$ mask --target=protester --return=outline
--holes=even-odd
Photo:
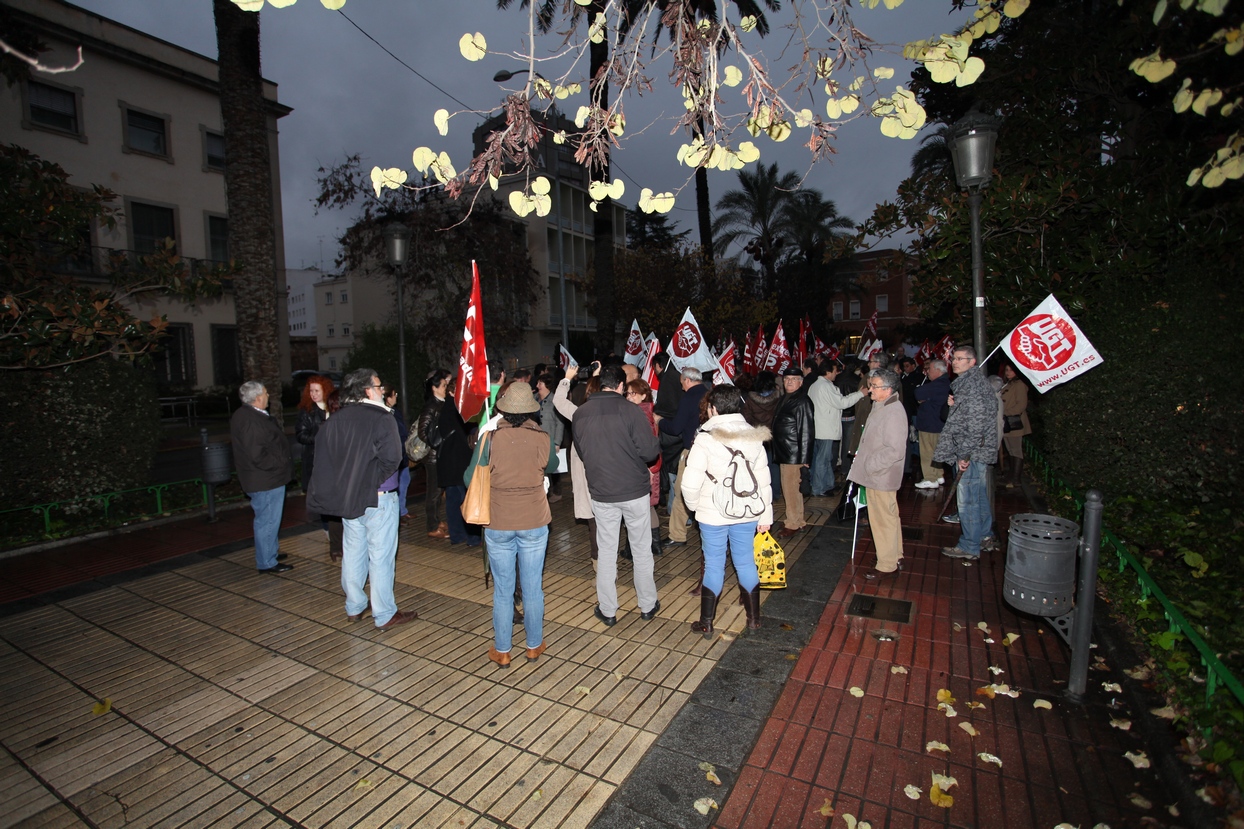
[[[439,428],[440,415],[446,399],[451,376],[449,370],[438,368],[430,372],[425,382],[425,405],[417,422],[416,430],[419,437],[430,449],[423,462],[426,483],[425,504],[425,514],[429,538],[449,539],[448,524],[441,517],[440,505],[444,492],[437,475],[438,448],[441,440]]]
[[[659,454],[659,443],[642,411],[622,398],[625,375],[619,366],[606,366],[599,376],[601,389],[575,411],[572,426],[585,471],[593,514],[596,518],[599,558],[596,582],[598,603],[595,609],[595,616],[607,626],[615,625],[618,605],[616,581],[619,525],[624,519],[634,558],[633,575],[641,620],[652,620],[660,608],[653,572],[652,535],[648,520],[650,477],[647,465]]]
[[[1006,488],[1013,488],[1021,484],[1024,459],[1022,441],[1023,437],[1031,433],[1031,426],[1028,415],[1028,387],[1010,363],[1004,363],[1001,370],[1001,375],[1005,383],[1001,391],[1002,411],[1004,417],[1003,440],[1010,467]]]
[[[849,477],[852,481],[865,488],[872,534],[877,560],[875,568],[864,576],[871,581],[892,576],[900,570],[903,556],[902,533],[896,498],[902,481],[908,434],[907,417],[899,393],[901,381],[896,373],[888,369],[877,369],[870,372],[868,386],[872,407]]]
[[[800,370],[792,366],[783,372],[783,387],[785,394],[774,416],[772,430],[773,459],[779,465],[782,497],[785,503],[784,527],[778,533],[781,537],[790,538],[806,527],[803,495],[801,491],[801,470],[811,464],[814,435],[813,403],[802,389],[803,376]]]
[[[238,392],[243,405],[231,416],[230,427],[233,456],[240,484],[250,499],[254,514],[253,525],[256,565],[259,572],[275,574],[293,570],[292,565],[281,563],[285,555],[279,553],[278,536],[284,506],[286,485],[293,477],[293,466],[289,443],[284,430],[267,411],[269,396],[263,383],[251,380],[242,384]]]
[[[337,393],[331,379],[320,375],[314,375],[304,384],[294,435],[302,448],[301,486],[306,493],[314,466],[314,442],[320,426],[330,415],[328,401]],[[340,522],[307,510],[307,519],[312,522],[319,521],[329,542],[329,557],[333,563],[339,562],[341,558],[342,543]]]
[[[933,458],[940,434],[944,426],[943,414],[950,392],[951,382],[945,361],[934,358],[925,364],[926,381],[915,389],[914,396],[918,404],[916,422],[920,451],[922,478],[915,486],[919,489],[934,489],[944,484],[944,476],[934,463]]]
[[[407,426],[400,410],[396,408],[399,395],[399,390],[395,388],[386,388],[384,403],[390,410],[397,424],[402,447],[402,457],[399,467],[398,490],[399,522],[409,521],[410,517],[406,501],[411,476],[409,456],[405,452],[405,444],[409,434]]]
[[[676,412],[672,418],[657,418],[658,427],[663,434],[679,436],[682,448],[678,456],[676,473],[671,481],[670,500],[669,539],[668,546],[681,546],[686,544],[688,536],[687,527],[690,517],[677,482],[684,466],[686,457],[693,443],[700,424],[699,407],[708,389],[703,383],[701,372],[697,369],[688,367],[681,370],[679,380],[682,393]]]
[[[764,443],[773,436],[768,428],[751,426],[742,415],[743,396],[731,385],[718,385],[707,394],[708,418],[700,429],[687,459],[681,481],[682,494],[689,509],[695,511],[700,528],[704,559],[700,596],[700,620],[691,623],[691,630],[711,639],[718,601],[723,589],[727,548],[739,581],[740,599],[745,608],[748,628],[760,628],[759,576],[753,554],[753,539],[757,532],[768,532],[773,520],[772,495]]]
[[[344,551],[341,576],[348,621],[361,621],[369,607],[376,627],[385,630],[415,620],[416,612],[398,610],[393,591],[399,520],[397,489],[402,448],[396,421],[384,401],[384,387],[374,370],[361,367],[346,376],[343,387],[344,406],[323,425],[317,438],[317,463],[307,498],[308,506],[316,511],[343,517]],[[364,588],[370,581],[370,599]]]
[[[573,510],[576,520],[587,523],[590,556],[595,570],[598,565],[597,527],[582,459],[578,450],[579,440],[573,424],[574,415],[579,407],[571,400],[571,386],[579,374],[579,365],[568,367],[564,378],[560,381],[554,394],[554,406],[557,413],[571,423],[571,446],[569,452],[569,461],[573,494]],[[598,377],[591,377],[584,391],[584,402],[591,397],[591,393],[599,389]],[[594,370],[599,370],[598,365],[593,365]]]
[[[659,530],[659,519],[656,508],[660,495],[660,480],[663,461],[659,453],[657,458],[648,464],[651,479],[650,506],[649,516],[651,528],[653,532],[652,549],[654,557],[661,554],[661,544]],[[639,406],[644,413],[655,436],[659,433],[653,410],[653,398],[650,386],[643,379],[635,379],[627,382],[625,395],[627,400]]]
[[[480,528],[465,523],[461,510],[466,491],[464,477],[471,455],[471,449],[464,421],[459,413],[453,395],[447,393],[436,424],[439,435],[437,450],[437,480],[446,492],[446,520],[451,545],[464,543],[468,546],[477,546],[481,543]]]
[[[814,414],[814,441],[811,472],[811,495],[818,497],[829,495],[836,489],[834,470],[834,459],[838,442],[842,439],[842,412],[852,406],[864,396],[862,391],[843,396],[836,383],[843,366],[835,361],[829,361],[823,365],[807,393],[813,404]]]
[[[551,374],[545,373],[538,376],[533,384],[540,407],[539,423],[542,429],[549,435],[554,452],[561,447],[565,438],[566,422],[555,410],[554,391],[557,385]],[[548,499],[551,504],[562,499],[561,490],[562,473],[558,472],[550,475],[550,487]]]
[[[996,462],[998,449],[997,422],[998,398],[977,363],[975,349],[962,346],[954,349],[952,363],[958,376],[951,384],[949,416],[938,440],[933,461],[956,464],[960,474],[957,486],[958,515],[962,534],[955,546],[943,548],[942,554],[954,558],[976,559],[980,557],[982,540],[990,534],[992,522],[987,483],[987,468]]]

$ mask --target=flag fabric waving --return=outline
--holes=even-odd
[[[763,326],[758,326],[757,338],[753,360],[754,373],[759,373],[763,368],[767,358],[768,351],[768,347],[766,343]]]
[[[918,366],[923,367],[929,360],[933,359],[933,353],[927,338],[922,343],[914,359]]]
[[[1016,367],[1026,375],[1040,393],[1045,393],[1055,386],[1062,384],[1101,364],[1103,360],[1092,344],[1066,312],[1052,293],[1018,324],[1000,345]]]
[[[743,354],[742,370],[746,374],[751,375],[755,373],[754,367],[753,350],[753,334],[749,329],[746,336]]]
[[[877,324],[878,312],[874,311],[866,324],[862,334],[864,338],[869,340],[877,338]]]
[[[945,361],[949,366],[955,345],[952,338],[948,335],[944,335],[933,348],[933,352],[936,357]]]
[[[737,359],[737,348],[733,338],[730,338],[722,351],[718,356],[718,360],[720,367],[720,372],[716,378],[717,382],[723,382],[732,384],[737,371],[736,363]]]
[[[693,367],[703,372],[716,371],[719,367],[689,307],[688,307],[675,331],[668,348],[670,359],[679,370],[689,367]]]
[[[774,333],[772,342],[763,365],[763,370],[780,373],[792,363],[781,320],[778,325]]]
[[[636,318],[632,324],[625,348],[624,363],[634,365],[638,367],[642,366],[644,357],[644,339],[640,328]]]
[[[564,344],[559,343],[558,347],[559,349],[558,360],[559,368],[564,371],[571,366],[577,366],[578,363],[566,348]]]
[[[798,342],[793,350],[794,356],[801,368],[807,360],[808,354],[806,344],[807,340],[807,336],[811,329],[810,321],[805,314],[805,317],[799,321],[799,329]]]
[[[456,379],[456,404],[464,421],[469,421],[479,413],[490,393],[490,384],[482,314],[480,281],[478,265],[472,260],[473,283],[464,328],[464,336]]]
[[[660,381],[659,375],[656,369],[655,358],[661,351],[661,346],[658,338],[654,336],[648,341],[646,351],[644,368],[642,372],[642,378],[654,392],[659,391]]]

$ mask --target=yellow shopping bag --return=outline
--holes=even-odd
[[[786,588],[786,567],[784,551],[771,534],[767,532],[758,533],[754,538],[754,557],[759,573],[760,582],[759,586],[763,589],[782,589]]]

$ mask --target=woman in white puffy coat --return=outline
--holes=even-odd
[[[691,624],[691,630],[711,639],[718,600],[723,588],[727,547],[735,568],[749,628],[759,628],[759,575],[754,561],[753,540],[757,532],[767,531],[772,523],[772,493],[768,462],[763,444],[772,437],[769,428],[749,425],[742,414],[744,402],[741,392],[732,385],[717,385],[707,395],[708,420],[703,424],[687,457],[684,474],[680,480],[682,494],[688,509],[695,513],[700,530],[704,559],[701,596],[701,619]]]

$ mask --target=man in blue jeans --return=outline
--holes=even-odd
[[[243,404],[231,417],[230,426],[233,456],[242,488],[249,495],[254,513],[253,527],[257,570],[262,573],[278,574],[292,570],[292,566],[280,562],[285,556],[278,551],[278,534],[283,513],[286,485],[293,476],[293,465],[288,440],[283,429],[267,411],[269,397],[265,386],[260,381],[248,381],[240,386],[239,395]]]
[[[417,619],[416,612],[398,610],[393,591],[399,522],[398,475],[403,453],[396,420],[384,402],[384,387],[373,370],[364,368],[350,373],[343,382],[342,397],[345,404],[320,427],[316,440],[316,461],[307,495],[307,509],[343,518],[342,586],[346,596],[345,605],[348,621],[362,620],[369,606],[365,585],[370,580],[370,609],[376,628],[388,629]]]
[[[844,410],[856,404],[863,396],[862,391],[844,395],[835,383],[844,367],[834,359],[822,364],[817,377],[808,390],[808,396],[814,406],[814,438],[811,475],[811,494],[817,497],[829,495],[836,489],[833,469],[836,444],[842,439],[842,415]]]
[[[997,428],[998,398],[977,363],[975,349],[961,345],[953,351],[952,368],[959,376],[951,383],[950,411],[933,456],[934,462],[954,463],[960,474],[957,486],[957,496],[961,535],[956,546],[943,548],[942,554],[952,558],[978,559],[981,552],[981,541],[990,534],[992,522],[988,485],[987,467],[996,462],[998,442]]]

